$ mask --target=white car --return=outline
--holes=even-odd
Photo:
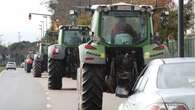
[[[9,62],[6,64],[6,69],[9,70],[7,69],[12,69],[16,70],[16,62]]]
[[[172,58],[168,59],[158,59],[154,60],[150,63],[148,65],[143,71],[140,76],[132,92],[132,95],[128,98],[126,102],[122,103],[119,107],[119,110],[195,110],[195,58]]]

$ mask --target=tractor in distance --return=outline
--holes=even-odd
[[[25,60],[24,70],[28,73],[30,73],[32,68],[34,58],[34,54],[33,51],[29,51],[29,52]]]
[[[92,40],[79,46],[79,51],[80,65],[77,75],[79,98],[79,110],[102,110],[103,92],[114,93],[120,97],[126,97],[130,95],[132,91],[133,86],[140,73],[150,59],[161,57],[166,57],[169,53],[165,45],[161,45],[154,40],[153,23],[152,17],[153,11],[153,7],[146,5],[138,5],[123,3],[115,3],[117,4],[105,5],[95,5],[91,6],[91,10],[93,14],[91,23],[91,27],[90,36]]]
[[[48,51],[48,44],[44,43],[40,43],[38,44],[39,46],[39,51],[34,55],[33,66],[33,76],[36,77],[41,77],[43,72],[46,71],[47,71],[48,53],[47,55]]]
[[[64,25],[66,26],[62,26],[59,28],[58,43],[56,44],[50,45],[48,48],[48,71],[49,75],[48,80],[48,89],[61,89],[62,87],[62,78],[65,77],[69,77],[73,79],[76,79],[77,73],[77,69],[79,66],[79,55],[78,46],[82,43],[84,43],[90,40],[88,33],[89,33],[89,28],[88,26],[80,25],[75,26],[73,25]]]

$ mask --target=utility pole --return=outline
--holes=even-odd
[[[178,15],[178,56],[180,57],[184,57],[184,23],[183,8],[183,2],[184,4],[183,0],[179,0],[179,4]]]
[[[42,24],[38,25],[40,26],[39,30],[41,31],[41,38],[40,39],[44,38],[43,37],[43,30],[42,26],[43,28]]]
[[[44,21],[39,21],[42,23],[41,27],[43,31],[42,33],[42,37],[44,37],[45,33],[43,32],[45,32],[44,25]]]
[[[155,8],[156,7],[158,7],[158,0],[156,0]]]

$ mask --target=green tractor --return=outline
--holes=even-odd
[[[140,73],[145,66],[148,61],[154,58],[165,57],[169,54],[166,46],[159,43],[158,39],[154,38],[153,26],[152,17],[152,6],[142,5],[137,5],[122,3],[116,3],[118,4],[106,5],[95,5],[91,7],[93,14],[91,25],[91,34],[90,36],[92,40],[79,46],[80,67],[78,70],[77,76],[79,97],[79,110],[102,110],[102,102],[103,92],[114,93],[120,97],[126,97],[130,95],[132,91],[133,86]]]
[[[76,79],[77,73],[77,69],[79,66],[79,55],[78,46],[82,43],[87,43],[85,42],[89,41],[89,34],[88,36],[89,31],[89,27],[87,26],[61,26],[59,32],[58,40],[58,44],[55,44],[48,47],[48,71],[49,75],[48,82],[48,88],[51,89],[61,89],[62,87],[62,78],[64,77],[68,77],[74,79]]]
[[[41,77],[43,72],[46,71],[47,71],[48,53],[47,55],[48,51],[47,53],[48,49],[48,44],[40,43],[39,46],[39,52],[34,55],[33,66],[33,76],[36,77]]]

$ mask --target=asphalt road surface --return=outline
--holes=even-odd
[[[7,70],[3,71],[0,75],[0,109],[3,110],[78,110],[78,104],[77,106],[78,100],[78,95],[76,89],[76,82],[77,81],[66,78],[63,79],[63,89],[61,90],[48,90],[47,87],[47,73],[43,74],[42,78],[33,78],[32,73],[25,73],[22,68],[21,70],[19,67],[16,71],[12,70]],[[119,104],[126,99],[123,98],[123,99],[116,97],[112,94],[106,94],[105,92],[103,100],[103,110],[117,110]]]

